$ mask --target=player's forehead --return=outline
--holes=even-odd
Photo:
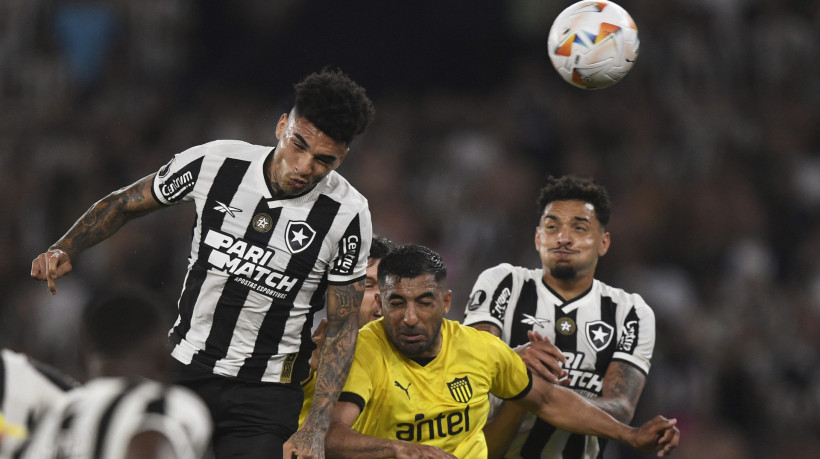
[[[597,221],[593,204],[580,200],[559,200],[550,202],[546,205],[541,217],[541,221],[561,221],[584,220],[592,222]]]
[[[425,273],[421,275],[413,278],[401,277],[393,275],[389,275],[384,278],[383,286],[380,289],[386,298],[399,297],[409,299],[428,295],[439,296],[443,290],[441,283],[436,281],[433,274]]]
[[[294,137],[304,141],[308,141],[311,145],[320,144],[327,149],[334,150],[338,150],[339,154],[347,151],[347,146],[344,142],[338,141],[327,135],[307,118],[299,115],[294,111],[288,116],[288,121],[285,127],[284,134],[289,137]]]

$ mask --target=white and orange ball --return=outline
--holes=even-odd
[[[549,57],[554,67],[564,80],[577,87],[585,89],[601,89],[613,85],[627,75],[638,56],[639,46],[638,30],[636,24],[625,9],[610,1],[582,0],[568,7],[557,16],[550,30],[548,40]]]

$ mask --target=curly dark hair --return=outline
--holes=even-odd
[[[384,258],[395,246],[393,242],[387,238],[376,234],[373,234],[372,240],[370,249],[368,257],[369,259],[380,260]]]
[[[591,179],[580,178],[575,176],[564,176],[560,178],[549,176],[546,181],[546,185],[540,190],[540,195],[537,201],[539,221],[547,205],[551,202],[573,200],[582,201],[593,205],[596,217],[603,228],[608,224],[611,214],[611,205],[609,196],[605,188]]]
[[[294,85],[295,93],[295,112],[308,120],[329,137],[349,145],[355,136],[362,134],[373,118],[375,110],[364,89],[352,80],[339,69],[326,68],[321,71],[312,73]]]
[[[393,249],[382,259],[378,269],[378,282],[380,287],[384,286],[385,279],[389,276],[395,276],[401,278],[412,279],[425,274],[432,274],[437,283],[446,279],[446,267],[440,255],[431,249],[417,244],[404,244]]]

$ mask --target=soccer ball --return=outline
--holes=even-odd
[[[639,42],[637,26],[626,10],[613,2],[605,1],[582,0],[568,7],[557,16],[549,32],[548,43],[549,56],[553,65],[564,80],[577,87],[585,89],[602,89],[617,83],[629,72],[638,56]]]

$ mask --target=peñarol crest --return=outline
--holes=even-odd
[[[472,398],[473,392],[471,385],[467,376],[460,378],[456,378],[452,381],[447,383],[451,395],[455,401],[462,403],[467,403]]]

